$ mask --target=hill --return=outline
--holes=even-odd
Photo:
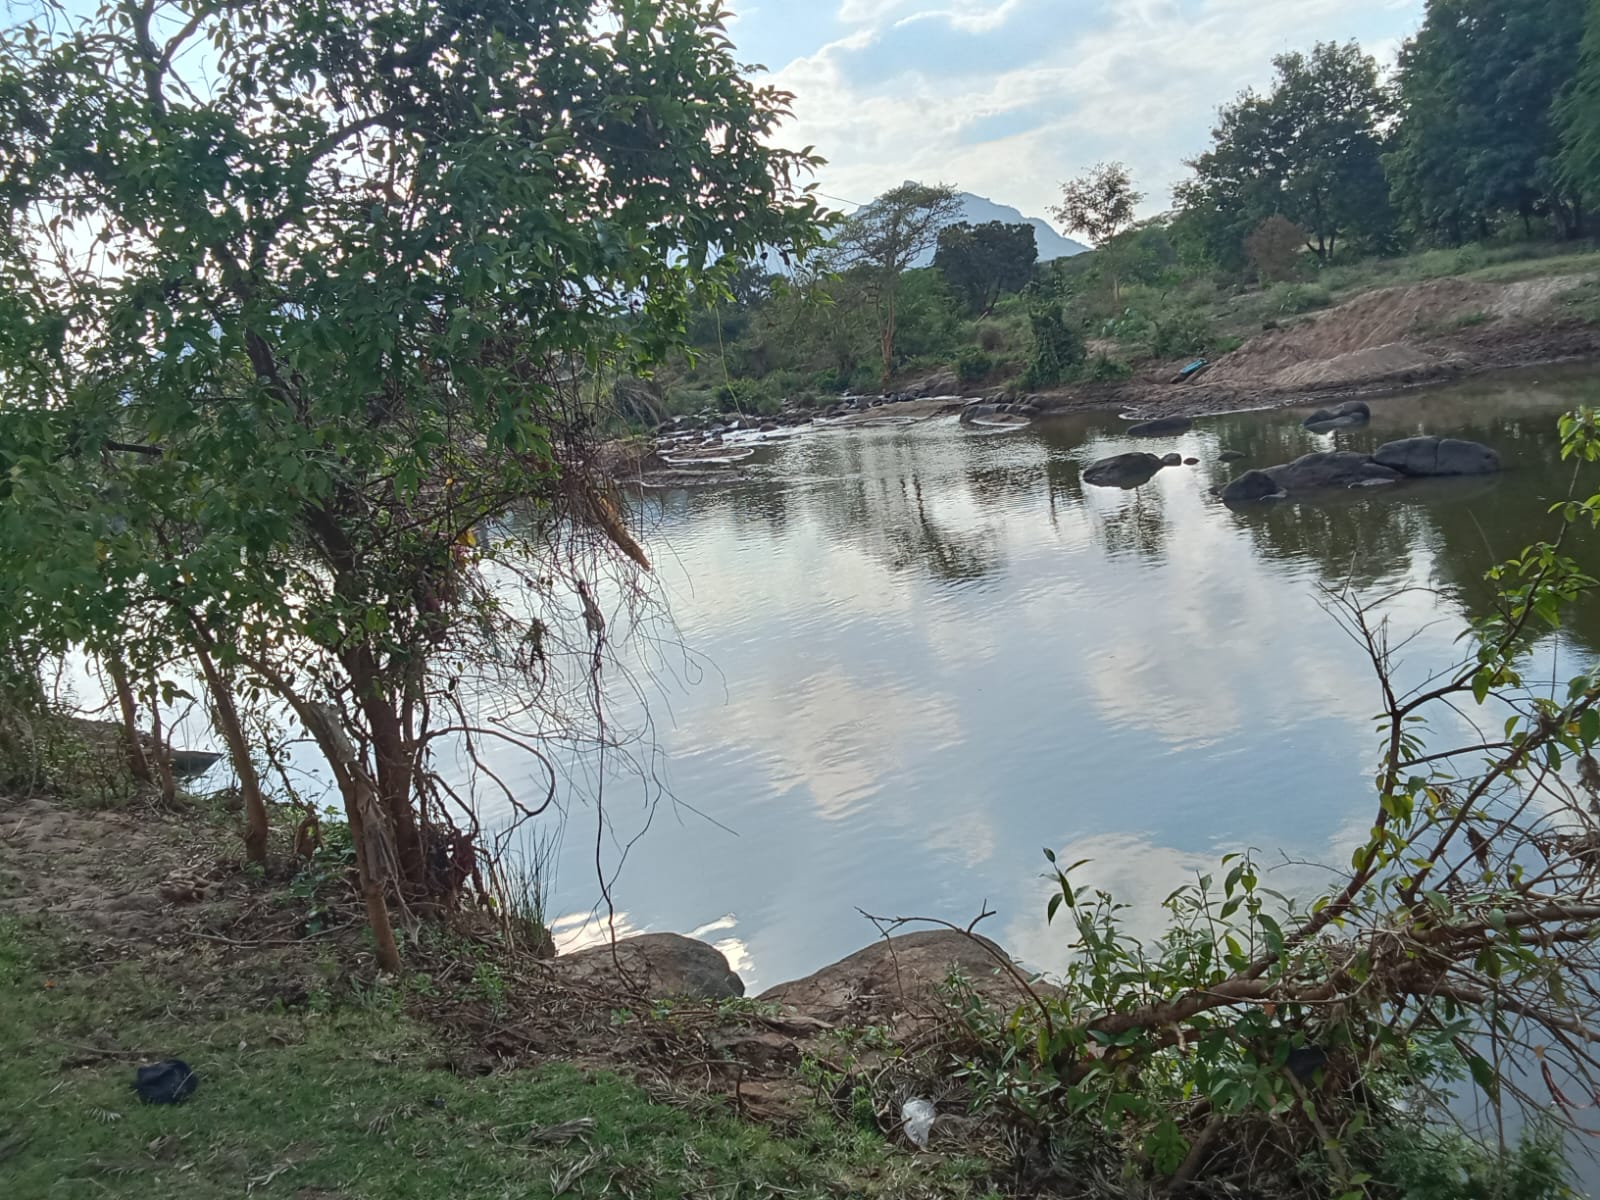
[[[1064,236],[1042,218],[1025,217],[1020,210],[971,193],[959,192],[955,195],[963,207],[957,221],[976,225],[997,221],[1009,224],[1028,224],[1033,227],[1041,263],[1085,253],[1091,248]],[[934,258],[934,252],[930,250],[913,263],[913,267],[921,268],[931,266]]]

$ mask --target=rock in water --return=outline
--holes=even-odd
[[[1369,422],[1371,418],[1370,408],[1365,402],[1353,401],[1339,406],[1332,410],[1320,410],[1304,421],[1304,427],[1316,431],[1330,431],[1337,428],[1353,427],[1363,425]]]
[[[1496,473],[1501,469],[1501,458],[1493,448],[1471,441],[1433,437],[1415,437],[1386,444],[1375,453],[1373,461],[1408,476],[1419,477],[1484,475]]]
[[[198,1085],[198,1078],[189,1066],[181,1060],[175,1059],[139,1067],[136,1073],[136,1079],[133,1086],[140,1099],[150,1104],[174,1104],[181,1103],[194,1093]]]
[[[1084,470],[1082,477],[1085,483],[1100,487],[1135,488],[1146,483],[1164,467],[1163,460],[1152,454],[1135,452],[1115,456],[1096,462]]]
[[[1185,417],[1168,417],[1148,421],[1132,426],[1125,431],[1128,435],[1138,437],[1151,437],[1174,436],[1188,432],[1194,427],[1192,419]]]
[[[1281,487],[1267,472],[1260,470],[1250,470],[1230,482],[1221,489],[1220,495],[1224,503],[1231,505],[1253,504],[1284,495]]]
[[[1219,461],[1226,463],[1244,460],[1248,456],[1243,452],[1230,449],[1222,451],[1219,455]]]
[[[744,984],[722,953],[710,944],[676,934],[647,934],[561,956],[549,962],[551,969],[575,982],[626,987],[642,991],[651,999],[686,998],[719,1000],[744,996]]]
[[[1175,452],[1164,455],[1161,461],[1164,467],[1174,467],[1183,465],[1183,458],[1181,454]]]
[[[1222,489],[1221,496],[1228,504],[1247,504],[1285,494],[1293,496],[1322,491],[1393,483],[1405,477],[1398,472],[1376,462],[1369,456],[1347,451],[1330,451],[1310,454],[1289,463],[1262,470],[1248,471]]]
[[[1309,454],[1288,464],[1269,468],[1267,472],[1283,489],[1292,495],[1312,491],[1353,487],[1393,482],[1401,478],[1400,473],[1375,461],[1369,456],[1349,451],[1329,451]]]

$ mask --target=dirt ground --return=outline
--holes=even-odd
[[[1126,382],[1077,386],[1048,394],[1039,402],[1052,412],[1115,407],[1137,416],[1200,415],[1394,391],[1494,370],[1600,358],[1600,329],[1561,310],[1566,294],[1592,281],[1588,275],[1495,284],[1453,278],[1375,291],[1253,337],[1189,385],[1168,382],[1181,364],[1161,364]]]
[[[362,931],[361,911],[354,892],[327,899],[317,930],[307,930],[307,899],[290,891],[294,865],[281,859],[265,873],[244,868],[226,820],[210,809],[163,809],[146,801],[113,811],[0,794],[0,917],[43,918],[73,947],[71,957],[106,969],[115,962],[133,963],[169,981],[174,996],[183,998],[172,1017],[217,1008],[305,1005],[308,996],[371,988],[379,975]],[[726,1096],[747,1117],[782,1126],[810,1109],[810,1088],[794,1074],[806,1045],[828,1026],[759,1009],[723,1011],[716,1005],[680,1004],[667,1011],[619,986],[574,985],[556,977],[542,961],[498,947],[481,919],[439,932],[406,949],[415,976],[430,981],[407,1005],[414,1016],[439,1034],[439,1064],[458,1074],[480,1075],[548,1061],[626,1073],[661,1095],[685,1092]],[[619,1025],[624,1010],[636,1015]]]

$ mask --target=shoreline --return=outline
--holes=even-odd
[[[1202,417],[1252,411],[1268,411],[1340,400],[1381,398],[1504,372],[1600,363],[1600,327],[1581,322],[1567,322],[1559,326],[1497,331],[1495,338],[1484,337],[1471,347],[1456,339],[1400,343],[1440,356],[1432,368],[1297,387],[1199,382],[1182,385],[1142,380],[1080,385],[1031,397],[1045,416],[1112,410],[1129,419],[1144,420],[1175,416]]]

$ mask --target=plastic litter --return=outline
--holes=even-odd
[[[176,1104],[184,1101],[193,1094],[198,1085],[198,1078],[188,1064],[180,1060],[175,1059],[139,1067],[136,1073],[136,1079],[133,1086],[140,1099],[147,1103],[158,1104]]]
[[[914,1098],[906,1101],[902,1106],[901,1115],[904,1130],[908,1139],[921,1150],[928,1150],[931,1131],[938,1114],[933,1103],[925,1098]]]

